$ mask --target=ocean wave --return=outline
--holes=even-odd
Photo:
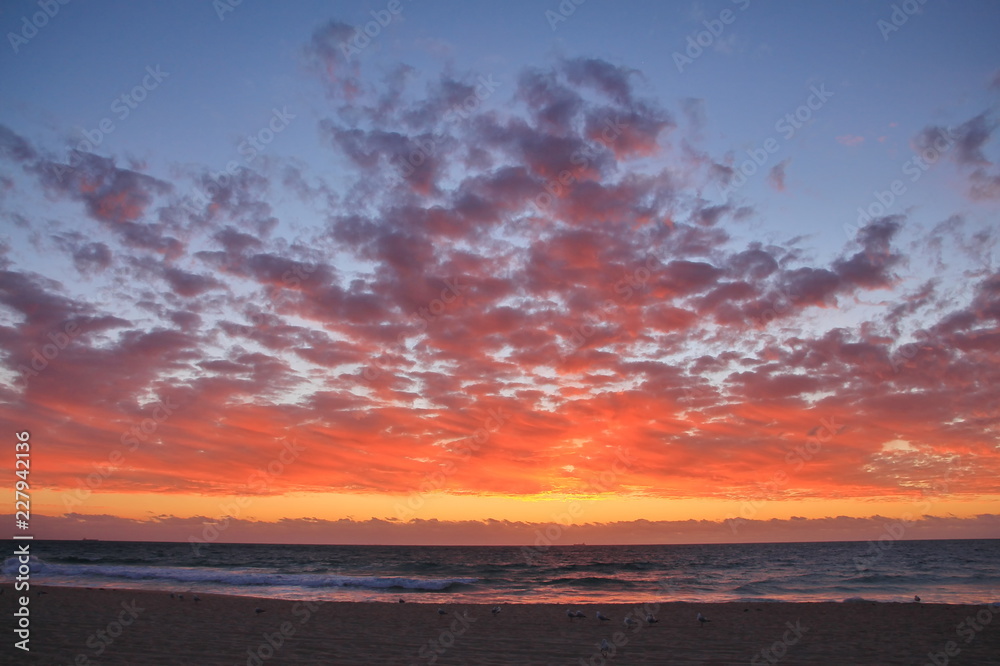
[[[650,562],[641,561],[627,562],[617,562],[591,561],[593,562],[568,564],[550,567],[542,571],[545,573],[565,573],[587,571],[591,571],[600,572],[609,570],[616,571],[647,571],[657,566]]]
[[[921,577],[906,573],[899,573],[877,572],[871,570],[867,570],[851,576],[846,579],[852,584],[859,583],[869,585],[873,585],[893,583],[903,583],[917,580]]]
[[[779,586],[773,581],[755,581],[739,585],[731,590],[735,593],[742,593],[757,592],[765,590],[770,590],[777,589]]]
[[[22,564],[18,556],[13,556],[5,559],[0,570],[5,576],[14,576],[18,574],[18,568]],[[45,564],[41,559],[34,555],[29,555],[29,559],[28,564],[32,572],[36,572],[41,570]]]
[[[539,585],[552,586],[564,586],[584,588],[636,588],[642,586],[636,581],[623,580],[618,578],[598,577],[561,577],[559,578],[551,579],[540,581]]]
[[[207,568],[79,564],[45,562],[32,556],[31,563],[32,573],[48,577],[98,577],[110,579],[161,581],[170,581],[187,584],[210,583],[239,586],[291,586],[309,588],[340,587],[352,587],[372,589],[401,589],[429,591],[444,591],[454,587],[476,584],[480,579],[472,578],[415,578],[395,576],[360,576],[305,574],[286,574],[271,572],[228,570]],[[5,560],[2,569],[5,575],[16,574],[18,563],[17,558],[11,557]]]
[[[50,558],[52,559],[49,561],[68,564],[89,564],[106,561],[104,558],[100,557],[93,558],[73,556],[67,556],[63,557]],[[123,562],[115,561],[115,563],[129,563],[127,562]],[[136,561],[132,563],[139,563],[142,561]]]

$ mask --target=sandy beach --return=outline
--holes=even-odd
[[[17,664],[517,664],[835,664],[926,664],[936,654],[937,664],[1000,664],[1000,608],[920,603],[732,603],[696,604],[676,602],[572,606],[588,617],[569,620],[565,606],[542,604],[505,604],[496,616],[488,605],[460,604],[442,607],[448,614],[439,615],[437,605],[410,603],[301,602],[202,594],[197,602],[190,591],[175,599],[165,592],[32,586],[30,601],[30,654],[13,648],[13,617],[16,596],[10,584],[4,586],[0,602],[7,625],[2,654],[15,655]],[[654,610],[658,623],[626,628],[623,618],[634,611]],[[603,638],[613,649],[605,658],[598,649]],[[702,626],[695,618],[698,611],[711,621]],[[595,619],[598,609],[612,620],[604,622]]]

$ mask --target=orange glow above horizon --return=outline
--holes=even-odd
[[[108,514],[136,520],[168,515],[181,518],[202,517],[215,521],[229,515],[247,520],[269,522],[287,519],[354,520],[361,521],[373,519],[406,521],[416,517],[444,521],[470,521],[488,519],[514,522],[575,524],[641,521],[723,521],[735,517],[759,520],[801,518],[816,519],[840,516],[863,518],[879,515],[896,518],[906,515],[967,518],[992,512],[1000,501],[1000,496],[969,498],[938,498],[902,500],[897,498],[861,499],[764,500],[674,499],[623,497],[591,498],[576,496],[553,497],[461,496],[438,493],[425,495],[419,509],[407,513],[400,507],[417,506],[416,496],[322,493],[269,496],[224,496],[170,495],[139,493],[99,493],[82,505],[66,508],[64,494],[38,490],[36,502],[39,510],[47,515],[74,513],[88,515]]]

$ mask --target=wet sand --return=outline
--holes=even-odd
[[[640,600],[636,605],[608,604],[578,605],[504,604],[500,613],[493,616],[490,605],[398,603],[299,602],[205,594],[196,602],[187,590],[182,601],[165,592],[32,586],[30,600],[30,654],[13,648],[18,593],[5,583],[0,601],[4,625],[1,663],[96,665],[100,664],[441,664],[936,664],[982,664],[1000,664],[1000,607],[912,603],[692,603]],[[636,609],[641,616],[653,609],[659,622],[626,628],[622,619]],[[568,619],[566,608],[584,611],[586,619]],[[614,649],[605,657],[598,648],[603,638]],[[613,620],[601,623],[594,615],[598,609]],[[711,620],[703,626],[695,619],[699,611]]]

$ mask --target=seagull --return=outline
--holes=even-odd
[[[583,612],[578,610],[575,614],[575,617],[580,618],[585,618],[587,617]]]
[[[914,597],[914,601],[916,602],[920,602],[921,601],[920,597],[915,595]]]
[[[605,616],[599,611],[597,611],[596,615],[597,619],[601,620],[602,621],[610,621],[610,618]]]
[[[606,638],[602,640],[600,646],[600,650],[603,656],[605,656],[611,652],[611,647]]]
[[[575,612],[570,609],[567,609],[566,612],[567,617],[572,621],[576,616]]]
[[[696,619],[701,623],[701,626],[704,626],[705,622],[706,623],[711,621],[705,617],[699,612]]]
[[[442,616],[447,614],[447,611],[444,610],[439,608],[437,612],[438,612],[439,615],[443,615]]]
[[[653,614],[649,613],[648,612],[645,618],[647,624],[653,624],[658,622],[658,620]]]
[[[496,606],[491,609],[491,613],[495,616],[497,616],[501,611],[502,610],[500,606],[498,606],[500,605]]]
[[[194,594],[193,599],[196,602],[200,602],[201,600],[199,596],[195,595]]]
[[[398,601],[398,603],[402,604],[405,603],[405,600],[401,598]]]
[[[182,595],[178,595],[178,598],[181,600],[185,599],[184,598],[184,596]]]
[[[623,623],[627,628],[637,627],[639,623],[637,619],[630,614],[625,616]]]
[[[260,615],[258,614],[265,612],[265,609],[259,608],[260,607],[256,608],[255,609],[254,613]]]

